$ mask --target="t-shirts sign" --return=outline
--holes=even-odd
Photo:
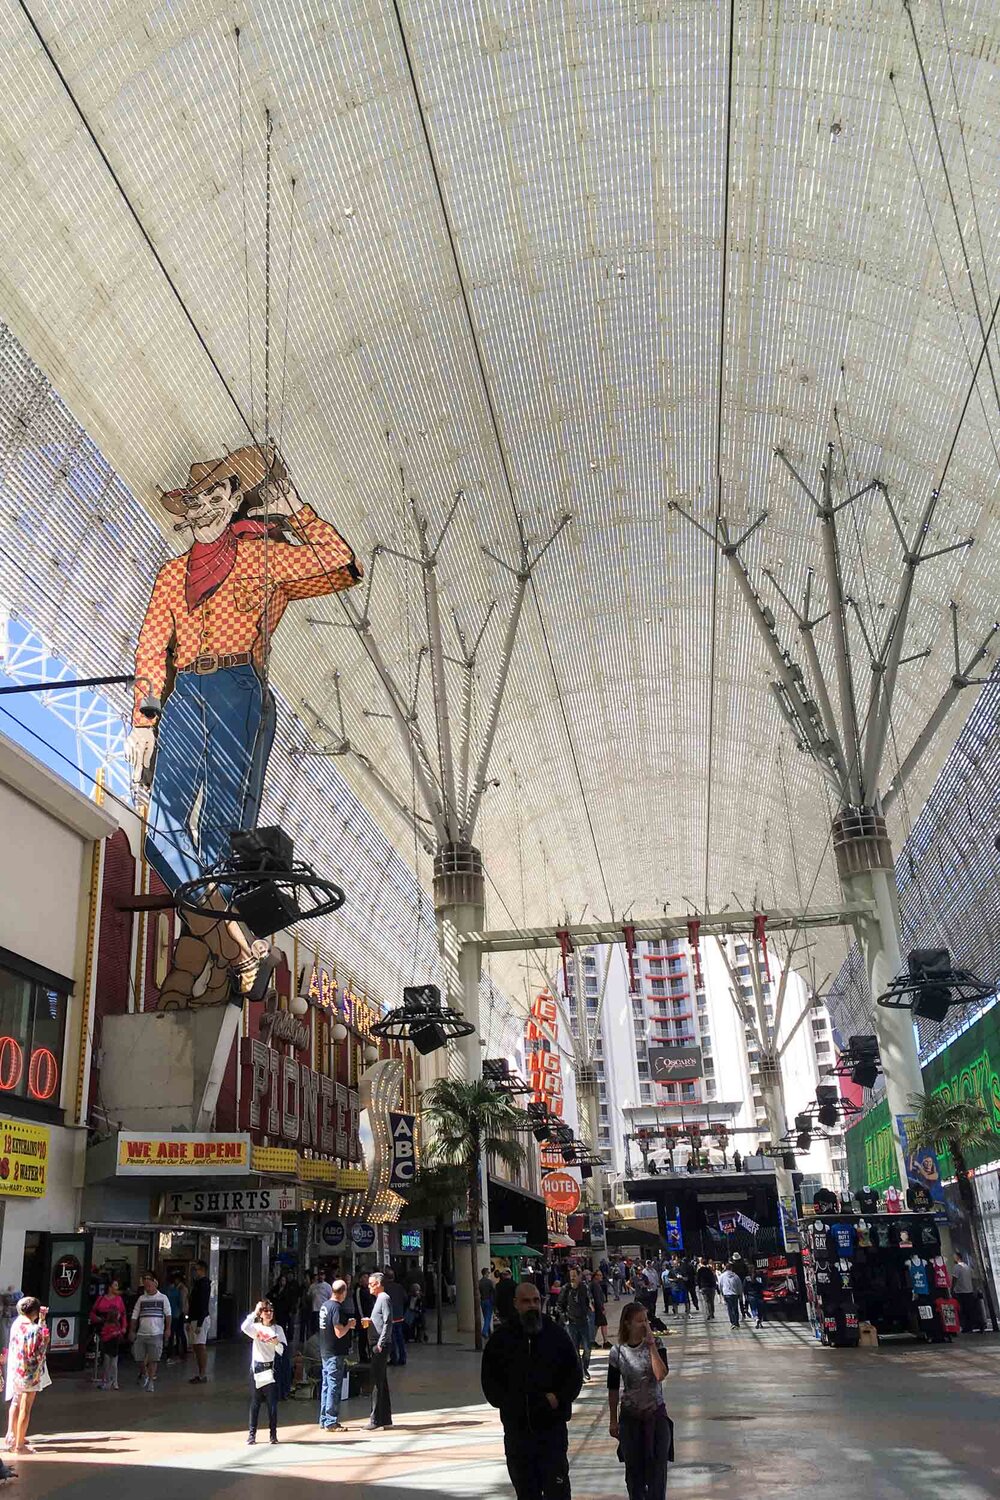
[[[392,1190],[403,1193],[413,1184],[415,1169],[415,1116],[411,1114],[390,1112],[388,1116],[392,1147],[391,1166],[389,1186]]]

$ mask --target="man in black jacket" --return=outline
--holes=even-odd
[[[572,1414],[572,1403],[581,1390],[582,1372],[577,1354],[565,1331],[542,1314],[539,1292],[533,1282],[525,1281],[517,1286],[512,1317],[493,1334],[483,1353],[482,1388],[487,1401],[500,1410],[507,1467],[518,1500],[570,1500],[567,1424]]]
[[[501,1322],[509,1321],[513,1313],[516,1287],[509,1266],[501,1269],[499,1279],[495,1288],[494,1307],[494,1317]]]

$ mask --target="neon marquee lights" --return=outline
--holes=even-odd
[[[40,1046],[32,1050],[28,1065],[27,1088],[28,1096],[40,1101],[49,1101],[56,1093],[59,1082],[59,1063],[54,1053],[48,1047]],[[9,1035],[0,1036],[0,1092],[12,1092],[18,1088],[24,1072],[24,1051],[17,1039]]]

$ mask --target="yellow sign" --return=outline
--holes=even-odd
[[[297,1176],[299,1163],[298,1153],[288,1148],[254,1146],[252,1150],[252,1170],[256,1172],[278,1174],[291,1177]]]
[[[337,1186],[342,1191],[352,1191],[365,1190],[368,1186],[368,1174],[365,1168],[340,1168],[337,1174]]]
[[[49,1128],[0,1118],[0,1196],[41,1197],[45,1196],[50,1136]]]
[[[250,1137],[244,1134],[222,1134],[179,1133],[150,1135],[118,1132],[117,1175],[164,1174],[211,1176],[246,1173],[250,1168]]]

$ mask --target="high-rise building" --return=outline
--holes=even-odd
[[[594,947],[579,950],[568,966],[569,991],[566,998],[574,1041],[578,1050],[591,1051],[598,1092],[598,1131],[592,1145],[606,1156],[611,1173],[624,1172],[626,1123],[623,1108],[631,1082],[624,1069],[633,1042],[624,1035],[622,1023],[629,1011],[628,977],[617,948]],[[580,1118],[579,1134],[589,1137],[587,1120]]]
[[[626,975],[625,995],[606,998],[602,1029],[606,1046],[613,1052],[615,1091],[624,1134],[664,1126],[705,1126],[725,1125],[729,1135],[728,1153],[750,1154],[770,1140],[763,1090],[749,939],[726,938],[727,964],[714,940],[701,943],[697,957],[684,938],[639,942],[634,957],[634,986],[630,991]],[[829,1020],[823,1000],[810,1002],[805,984],[795,972],[788,978],[779,1028],[779,1046],[787,1042],[781,1061],[787,1121],[815,1099],[817,1085],[835,1061]],[[815,1139],[810,1153],[799,1153],[797,1165],[807,1178],[838,1188],[845,1164],[842,1126],[828,1130],[829,1141]],[[667,1045],[701,1047],[701,1078],[659,1083],[652,1078],[650,1050]],[[781,967],[772,953],[769,978],[762,976],[766,1020],[773,1027]],[[665,1142],[654,1140],[650,1154],[661,1166],[670,1163]],[[681,1142],[673,1156],[678,1165],[686,1163],[689,1147]]]

